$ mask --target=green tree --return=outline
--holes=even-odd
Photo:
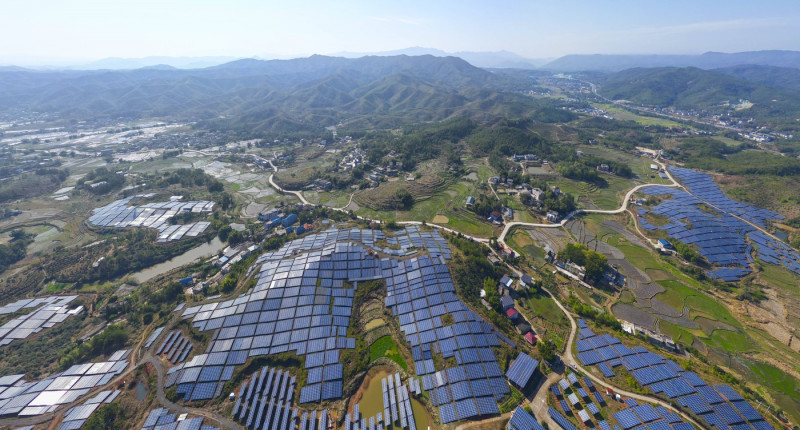
[[[606,270],[608,266],[607,261],[607,257],[601,254],[591,250],[586,250],[585,255],[585,273],[587,278],[594,281],[598,281]]]
[[[570,243],[565,246],[565,248],[559,253],[559,257],[563,260],[568,260],[580,266],[585,266],[586,262],[586,252],[587,248],[583,245],[579,243]]]
[[[485,278],[483,284],[483,288],[486,293],[486,300],[492,307],[495,311],[500,312],[501,308],[500,297],[498,291],[497,283],[491,278]]]
[[[414,199],[408,190],[402,188],[396,191],[396,197],[398,200],[401,208],[405,209],[409,209],[414,203]]]
[[[555,346],[550,339],[541,339],[537,344],[537,348],[544,361],[552,362],[555,357]]]

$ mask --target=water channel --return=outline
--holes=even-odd
[[[203,258],[208,258],[225,248],[226,245],[216,236],[211,242],[204,243],[181,254],[167,261],[163,262],[142,270],[132,275],[133,278],[140,283],[145,282],[157,276],[177,268],[188,264]]]

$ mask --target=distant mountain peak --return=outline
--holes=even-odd
[[[654,67],[695,67],[703,69],[714,69],[749,64],[796,68],[800,68],[800,51],[771,50],[731,53],[726,53],[710,51],[699,55],[618,55],[602,54],[580,55],[566,55],[542,66],[543,69],[568,72],[583,71],[590,71],[613,72],[639,67],[647,68]]]

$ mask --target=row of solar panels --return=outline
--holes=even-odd
[[[24,375],[6,375],[0,379],[0,416],[25,416],[40,415],[54,411],[61,405],[71,403],[88,393],[92,388],[107,384],[115,376],[123,372],[128,364],[125,360],[130,352],[126,350],[120,350],[109,356],[108,361],[75,365],[60,373],[55,374],[36,382],[28,382],[23,380]]]
[[[439,407],[440,415],[444,423],[479,416],[499,413],[496,402],[508,394],[509,390],[490,347],[500,343],[493,329],[465,306],[457,297],[447,268],[442,260],[424,258],[398,262],[392,277],[386,279],[387,287],[386,304],[398,318],[407,340],[419,359],[415,359],[416,372],[421,375],[423,387],[430,392],[432,404]],[[455,357],[459,367],[436,370],[432,359],[424,356],[430,352],[440,353],[446,357]],[[455,325],[445,327],[440,319],[443,314],[451,314]]]
[[[79,314],[84,310],[82,305],[71,310],[68,305],[78,296],[52,296],[43,298],[31,299],[23,299],[6,305],[0,308],[0,315],[8,314],[35,307],[34,311],[9,320],[0,327],[0,346],[7,345],[15,340],[24,339],[33,334],[52,327],[64,321],[71,316]]]
[[[687,372],[673,361],[664,359],[661,355],[650,352],[641,347],[628,348],[620,343],[618,339],[609,335],[595,336],[593,332],[587,328],[581,328],[579,332],[579,339],[575,346],[579,349],[578,357],[584,365],[604,364],[608,367],[624,366],[639,383],[656,393],[662,393],[668,397],[676,399],[682,406],[687,407],[698,415],[708,414],[709,423],[720,421],[726,424],[742,424],[746,421],[751,424],[764,420],[737,392],[727,385],[710,386],[693,372]],[[765,422],[757,425],[765,428],[770,425]]]
[[[199,417],[181,419],[183,416],[171,412],[167,409],[163,408],[158,408],[151,411],[145,421],[141,430],[169,429],[178,430],[220,430],[214,426],[203,425],[203,418]]]
[[[88,400],[82,405],[74,407],[68,410],[64,416],[61,423],[56,430],[75,430],[79,429],[84,425],[86,421],[101,405],[113,402],[122,392],[118,390],[108,391],[102,391]]]

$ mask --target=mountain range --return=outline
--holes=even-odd
[[[564,72],[590,71],[613,72],[633,68],[666,67],[693,67],[705,69],[715,69],[745,65],[759,65],[792,68],[800,68],[800,51],[770,50],[733,53],[708,52],[700,55],[616,55],[604,54],[582,55],[568,55],[553,59],[532,59],[507,51],[483,52],[468,51],[448,52],[433,48],[411,47],[397,50],[369,52],[338,52],[329,56],[355,59],[366,56],[392,57],[402,55],[413,56],[458,57],[477,67],[492,69],[509,69],[540,70]],[[216,66],[240,59],[234,56],[179,57],[153,56],[140,58],[107,58],[90,62],[70,64],[61,66],[39,66],[36,70],[128,70],[142,68],[159,68],[196,69]],[[266,55],[266,59],[283,59],[278,55]],[[9,66],[0,66],[1,71]]]
[[[709,52],[699,55],[568,55],[557,59],[541,66],[542,69],[566,72],[589,71],[612,72],[635,68],[670,67],[694,67],[704,69],[714,69],[744,65],[760,65],[793,68],[800,68],[800,51],[765,50],[735,53]]]
[[[506,51],[484,52],[465,51],[455,52],[448,52],[432,48],[416,47],[412,47],[398,50],[373,52],[340,52],[331,55],[349,58],[355,58],[365,56],[386,56],[407,55],[411,56],[428,55],[439,57],[446,57],[451,56],[460,58],[477,67],[488,68],[534,69],[545,64],[551,60],[545,59],[529,59],[512,52]]]
[[[457,57],[411,56],[373,56],[353,59],[315,55],[307,58],[287,60],[265,60],[244,59],[202,69],[184,70],[162,67],[114,71],[46,71],[12,70],[0,71],[0,109],[20,108],[56,112],[66,118],[82,118],[102,116],[167,117],[196,120],[224,117],[235,118],[238,125],[246,124],[254,130],[288,130],[319,128],[336,124],[344,119],[363,118],[367,121],[427,121],[444,119],[456,115],[480,115],[528,106],[531,101],[503,91],[518,84],[513,78],[476,67]]]

